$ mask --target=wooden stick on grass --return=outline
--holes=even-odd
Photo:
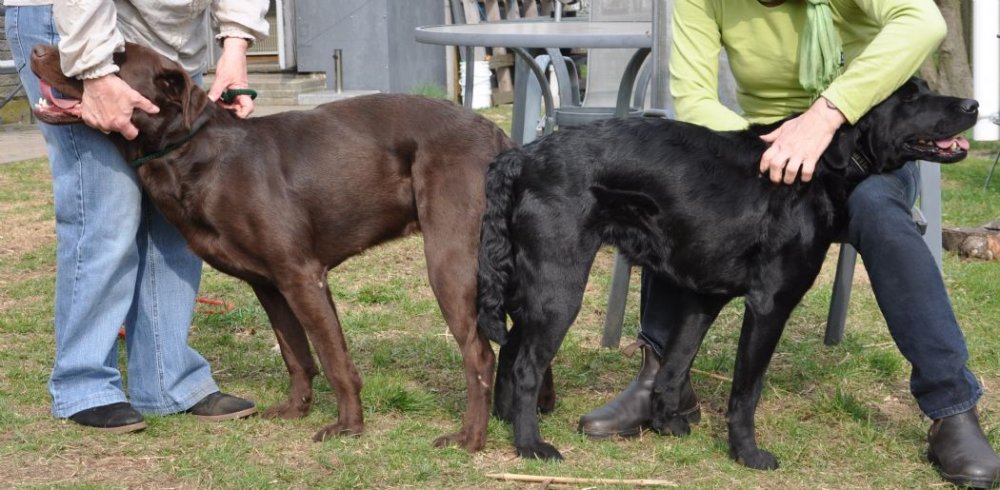
[[[600,479],[530,475],[506,473],[494,473],[485,475],[489,478],[498,480],[524,482],[552,484],[572,484],[589,485],[593,484],[608,485],[622,485],[637,486],[660,487],[677,487],[678,483],[666,480],[646,479]]]

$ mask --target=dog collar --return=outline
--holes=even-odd
[[[852,152],[850,159],[852,165],[854,165],[863,175],[867,175],[871,173],[870,171],[872,167],[871,163],[866,156],[856,150],[855,152]]]
[[[195,136],[205,125],[208,121],[205,121],[192,129],[185,137],[178,141],[170,144],[160,150],[136,159],[130,162],[130,164],[133,168],[137,168],[150,161],[164,156],[181,147]]]
[[[161,150],[138,158],[129,163],[133,168],[137,168],[150,161],[164,156],[170,153],[186,143],[196,135],[198,131],[204,127],[205,123],[202,123],[191,130],[189,134],[180,140],[170,144]],[[253,101],[258,95],[255,90],[247,88],[248,89],[230,89],[223,92],[220,97],[223,102],[230,103],[239,95],[249,95]]]

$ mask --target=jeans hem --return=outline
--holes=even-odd
[[[71,403],[53,403],[51,410],[53,416],[60,419],[66,419],[75,414],[88,409],[127,401],[126,397],[122,394],[118,395],[106,394],[95,396],[90,396],[78,401]]]
[[[974,408],[983,393],[982,388],[976,390],[971,399],[942,409],[924,412],[931,420],[935,420],[951,416],[966,412]]]
[[[134,408],[144,414],[157,415],[168,415],[183,412],[189,409],[207,396],[220,390],[213,380],[210,379],[191,391],[183,398],[167,406],[156,406],[134,405]]]

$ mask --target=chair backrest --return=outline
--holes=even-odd
[[[590,49],[587,54],[586,94],[583,101],[584,107],[615,107],[621,75],[635,50],[631,49]],[[592,0],[590,7],[590,19],[596,21],[622,21],[651,20],[653,0]],[[673,9],[673,0],[668,0],[668,8]]]

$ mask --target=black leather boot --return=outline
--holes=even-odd
[[[642,350],[642,361],[637,378],[617,397],[606,404],[581,417],[578,427],[578,431],[589,437],[599,439],[613,436],[632,437],[639,435],[643,428],[647,427],[651,418],[650,411],[651,402],[650,398],[656,374],[661,363],[652,349],[640,341],[627,347],[625,351],[629,355],[637,346]],[[681,413],[691,425],[700,421],[700,410],[696,396],[689,382],[683,386],[681,397]]]
[[[942,478],[955,485],[976,488],[992,488],[1000,486],[1000,459],[986,438],[980,426],[976,410],[972,410],[933,421],[928,434],[928,459],[938,470]]]
[[[67,417],[73,422],[99,431],[112,432],[135,432],[144,429],[146,425],[142,415],[126,402],[119,402],[111,404],[86,409]]]

